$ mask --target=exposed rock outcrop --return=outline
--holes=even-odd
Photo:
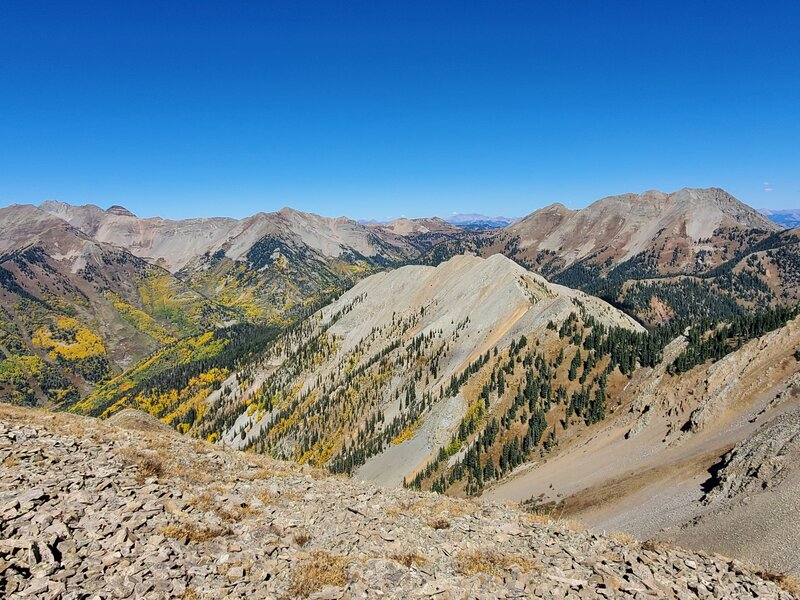
[[[723,459],[721,468],[716,474],[717,484],[707,493],[706,502],[712,502],[722,499],[730,499],[762,492],[767,489],[776,487],[783,482],[787,475],[800,464],[800,411],[777,416],[763,426],[751,437],[738,443]]]

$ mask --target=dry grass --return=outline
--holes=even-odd
[[[406,553],[395,553],[389,556],[389,558],[403,565],[408,568],[412,566],[421,566],[429,562],[427,558],[415,553],[408,552]]]
[[[553,510],[549,508],[532,508],[526,505],[525,510],[522,514],[522,520],[525,525],[538,526],[546,526],[557,525],[574,532],[579,532],[587,530],[586,526],[577,520],[569,519],[564,519],[561,511]]]
[[[531,525],[545,525],[550,524],[558,520],[551,515],[546,513],[532,512],[528,512],[523,514],[523,520],[526,524]]]
[[[247,504],[240,506],[235,506],[228,509],[222,508],[216,513],[224,520],[230,522],[239,522],[246,518],[254,517],[261,514],[261,511]]]
[[[199,511],[207,513],[212,513],[216,515],[223,521],[231,523],[238,522],[245,518],[261,514],[259,510],[247,504],[239,505],[225,505],[216,500],[213,494],[206,491],[189,499],[189,504]]]
[[[446,529],[450,528],[450,521],[447,519],[442,517],[438,517],[427,521],[427,525],[432,528],[438,530]]]
[[[16,458],[10,457],[3,461],[3,466],[7,468],[12,468],[18,465],[18,461]]]
[[[264,505],[283,505],[289,501],[297,501],[301,499],[301,495],[298,493],[290,490],[279,493],[277,493],[267,490],[262,490],[255,493],[255,497],[259,499]]]
[[[145,479],[152,477],[159,478],[163,476],[165,471],[163,462],[160,458],[153,456],[142,457],[142,460],[138,463],[140,476]]]
[[[456,570],[463,575],[470,576],[482,573],[500,577],[504,572],[516,567],[524,571],[530,571],[537,567],[531,560],[519,556],[504,554],[498,552],[474,550],[462,552],[456,557]]]
[[[653,552],[661,552],[671,547],[669,545],[661,541],[653,539],[649,539],[642,543],[641,547],[645,550]]]
[[[291,572],[290,593],[293,597],[306,597],[327,586],[341,587],[345,585],[348,579],[347,568],[350,562],[349,558],[342,556],[336,556],[320,550],[315,550],[301,559]]]
[[[800,596],[800,579],[784,574],[775,573],[766,571],[760,571],[756,574],[763,579],[774,583],[785,591],[797,596]]]
[[[299,501],[302,497],[301,493],[291,490],[287,490],[276,492],[266,490],[256,492],[255,496],[265,504],[278,505],[284,505],[290,501]]]
[[[623,532],[614,532],[610,537],[614,540],[621,544],[628,545],[633,544],[637,542],[636,538]]]
[[[400,503],[396,509],[409,512],[415,514],[433,518],[440,516],[458,517],[473,513],[478,509],[475,503],[469,500],[457,499],[445,496],[438,496],[436,497],[426,497]]]
[[[396,506],[392,506],[388,507],[385,511],[388,516],[396,516],[402,513],[411,511],[413,512],[413,504],[409,501],[400,501]]]
[[[186,539],[196,542],[204,542],[230,533],[230,530],[223,528],[212,528],[186,521],[162,527],[159,532],[163,536],[179,540]]]
[[[264,455],[248,454],[247,459],[247,463],[250,468],[256,468],[244,476],[251,481],[260,480],[266,480],[278,477],[289,477],[303,475],[307,475],[316,480],[328,478],[332,475],[327,471],[323,469],[309,465],[305,465],[289,464],[276,460]]]
[[[254,494],[256,498],[266,505],[275,505],[279,504],[280,496],[268,490],[261,490]]]
[[[190,465],[184,462],[178,462],[172,470],[175,476],[194,486],[206,485],[212,480],[210,473],[214,473],[217,469],[211,468],[203,468],[199,461],[192,461]]]
[[[295,533],[293,537],[294,542],[300,547],[304,547],[311,541],[311,536],[309,532],[303,529]]]
[[[273,478],[278,478],[289,477],[297,474],[289,469],[277,467],[267,468],[262,467],[252,473],[247,475],[247,478],[252,481],[263,480],[267,480]]]
[[[166,474],[168,470],[162,458],[152,451],[145,452],[134,449],[128,447],[123,449],[120,453],[123,460],[128,464],[137,467],[137,480],[141,485],[146,479],[154,477],[160,479]]]
[[[547,521],[558,520],[563,516],[565,508],[563,501],[542,501],[543,493],[536,497],[532,497],[522,502],[518,507],[530,515],[537,517],[541,517]]]
[[[216,506],[216,502],[213,497],[209,492],[202,492],[202,493],[193,497],[189,500],[189,504],[201,512],[214,512]]]

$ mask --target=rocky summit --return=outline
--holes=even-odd
[[[693,553],[659,544],[641,544],[626,536],[589,533],[572,524],[504,505],[453,499],[430,493],[381,488],[365,483],[187,438],[146,423],[148,417],[119,419],[117,425],[77,416],[1,406],[0,418],[0,589],[7,598],[493,598],[794,598],[787,580],[768,581],[737,562],[722,557]]]

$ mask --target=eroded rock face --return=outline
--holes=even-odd
[[[0,406],[0,589],[5,597],[76,598],[92,597],[139,598],[266,598],[307,596],[320,598],[415,597],[453,598],[750,597],[790,599],[791,595],[732,561],[570,529],[566,524],[532,516],[516,509],[399,490],[388,490],[251,455],[230,451],[170,434],[124,430],[89,419]]]
[[[800,411],[777,416],[763,426],[750,438],[738,443],[723,459],[723,466],[717,474],[718,483],[709,492],[706,497],[706,502],[724,499],[731,499],[755,494],[778,486],[800,462]]]

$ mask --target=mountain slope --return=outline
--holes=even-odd
[[[777,226],[757,212],[718,188],[701,190],[685,188],[672,194],[650,191],[638,195],[628,194],[600,199],[582,210],[572,211],[560,205],[554,205],[533,213],[508,227],[508,232],[519,239],[519,249],[534,253],[547,250],[557,252],[565,267],[589,257],[600,263],[610,257],[618,264],[659,247],[657,262],[659,266],[675,266],[695,268],[695,262],[688,256],[679,256],[679,260],[673,260],[671,255],[677,249],[679,254],[695,254],[707,245],[703,240],[713,238],[719,230],[744,229],[758,229],[768,232],[777,230]]]
[[[159,218],[141,219],[123,207],[111,207],[107,211],[93,205],[75,206],[64,203],[50,201],[40,204],[42,210],[64,220],[87,235],[98,241],[124,248],[136,256],[157,263],[173,272],[227,239],[231,230],[237,224],[233,218],[190,219],[175,221]]]
[[[486,427],[495,428],[496,453],[514,436],[528,437],[526,453],[539,446],[547,419],[571,409],[575,423],[602,418],[606,396],[626,379],[621,372],[631,370],[636,352],[658,353],[636,322],[600,300],[548,282],[501,256],[483,259],[461,255],[437,267],[410,266],[368,277],[323,310],[279,338],[259,359],[221,384],[218,392],[211,395],[189,430],[196,435],[224,440],[227,444],[321,465],[397,485],[421,468],[444,446],[454,457],[462,445],[466,448]],[[542,404],[532,397],[524,410],[516,410],[516,381],[546,358],[552,361],[561,356],[564,389],[542,384]],[[564,352],[577,361],[570,337],[584,325],[594,328],[598,346],[605,339],[608,348],[590,357],[587,353],[576,367],[564,360]],[[80,410],[99,415],[110,407],[108,401],[92,404],[91,399]],[[118,394],[112,410],[141,405]],[[530,418],[515,424],[505,413],[529,414]],[[463,480],[459,485],[462,493],[475,491]],[[567,370],[579,370],[582,374],[566,380]],[[421,485],[434,485],[432,471]],[[551,401],[561,404],[548,418]],[[505,463],[497,471],[508,472]]]
[[[666,597],[694,598],[706,590],[716,598],[755,597],[790,600],[793,596],[737,562],[667,547],[644,546],[631,540],[570,529],[563,523],[497,505],[489,505],[400,490],[388,490],[341,478],[327,478],[317,471],[188,440],[153,427],[147,432],[123,429],[90,419],[0,406],[0,498],[2,502],[0,556],[4,594],[9,597],[95,595],[102,597],[365,597],[406,598],[420,595],[446,598],[591,597],[641,598],[647,590]]]
[[[437,265],[457,254],[504,255],[558,283],[599,296],[649,325],[710,317],[731,319],[749,311],[797,301],[799,290],[797,232],[774,232],[763,218],[719,189],[684,190],[669,195],[656,192],[607,198],[577,212],[558,205],[537,212],[504,230],[468,231],[436,219],[401,220],[389,225],[362,225],[344,218],[332,219],[286,209],[242,219],[140,219],[122,207],[73,206],[49,201],[40,208],[17,206],[0,213],[1,248],[15,251],[49,244],[46,232],[56,231],[52,270],[81,268],[78,263],[94,255],[97,271],[119,269],[117,255],[139,263],[138,271],[103,275],[90,291],[76,287],[74,274],[62,274],[69,293],[56,292],[67,312],[88,313],[82,324],[104,340],[104,330],[123,340],[123,344],[107,343],[112,363],[121,368],[163,345],[163,340],[199,333],[206,325],[231,322],[267,324],[284,327],[305,317],[363,278],[379,271],[411,263]],[[4,379],[5,391],[26,384],[25,398],[38,394],[22,364],[9,367],[14,374]],[[99,292],[117,302],[89,314],[76,298]],[[30,270],[43,277],[42,289],[54,290],[43,270]],[[35,276],[20,290],[36,295]],[[2,273],[9,285],[15,285],[11,267]],[[168,377],[156,372],[159,390]],[[86,385],[72,385],[85,396]],[[142,283],[139,276],[145,271],[151,274]],[[157,363],[173,364],[171,357]]]
[[[303,245],[322,257],[335,258],[349,253],[371,258],[379,255],[386,259],[401,257],[407,248],[400,238],[389,236],[382,238],[379,233],[345,217],[330,218],[285,208],[273,213],[259,213],[241,220],[221,218],[186,219],[177,221],[160,218],[140,218],[121,207],[112,207],[105,211],[93,205],[77,206],[52,201],[43,203],[40,208],[44,211],[60,218],[97,240],[126,248],[138,256],[160,263],[173,272],[179,271],[198,258],[221,251],[229,258],[241,261],[256,244],[268,237],[294,241],[298,245]]]
[[[723,278],[714,278],[715,270],[741,258],[765,242],[781,228],[719,188],[687,189],[670,194],[655,191],[604,198],[576,212],[557,203],[535,212],[501,231],[476,236],[469,245],[483,255],[502,253],[555,281],[600,296],[653,325],[680,316],[691,317],[714,316],[729,317],[755,306],[764,307],[786,302],[780,289],[777,293],[760,276],[728,270]],[[443,246],[431,252],[440,257],[447,246]]]
[[[329,218],[285,208],[275,213],[260,213],[241,220],[225,218],[170,220],[159,218],[141,219],[119,206],[105,211],[92,205],[77,207],[61,203],[45,202],[41,209],[68,222],[99,241],[119,246],[178,275],[192,288],[234,310],[241,319],[280,321],[306,303],[347,287],[363,276],[386,266],[399,263],[417,252],[404,238],[384,228],[369,228],[346,218]]]
[[[43,203],[42,210],[66,220],[100,241],[120,245],[137,255],[165,266],[202,294],[234,310],[241,319],[281,322],[309,302],[337,293],[377,270],[409,263],[435,265],[458,254],[472,253],[484,256],[500,253],[556,282],[600,296],[652,324],[674,319],[677,315],[729,317],[751,308],[786,303],[795,291],[748,268],[730,269],[717,279],[714,271],[753,252],[781,227],[720,189],[685,189],[669,194],[655,191],[607,197],[575,212],[557,204],[541,209],[507,227],[490,231],[467,229],[436,219],[400,219],[388,224],[361,224],[344,218],[332,219],[286,209],[273,213],[261,213],[239,221],[231,219],[191,219],[183,221],[138,218],[122,208],[73,207],[57,203]]]
[[[71,403],[90,391],[94,384],[138,360],[161,345],[178,337],[206,329],[227,318],[225,311],[191,290],[166,271],[116,247],[97,242],[63,221],[32,207],[15,207],[0,210],[0,226],[5,231],[0,266],[0,398],[23,404]]]
[[[642,538],[670,539],[684,546],[745,558],[767,569],[800,575],[800,565],[796,552],[800,531],[791,515],[797,508],[797,487],[800,476],[795,460],[800,409],[800,321],[796,318],[784,326],[741,345],[715,363],[704,362],[679,374],[669,375],[668,365],[680,356],[688,340],[679,337],[665,350],[662,364],[637,371],[619,397],[621,408],[600,427],[561,437],[560,445],[547,459],[489,489],[485,496],[494,500],[530,501],[534,505],[550,507],[599,529],[619,529]]]

